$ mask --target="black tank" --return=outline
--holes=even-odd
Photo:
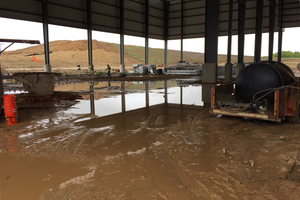
[[[248,103],[252,102],[254,94],[262,90],[281,87],[282,86],[291,84],[295,82],[295,77],[293,71],[289,67],[282,63],[278,62],[270,61],[272,62],[266,61],[262,61],[264,62],[255,63],[248,66],[241,70],[236,79],[236,86],[235,84],[236,92],[236,101],[243,103]],[[273,92],[268,95],[262,98],[274,103],[274,94]],[[255,95],[255,100],[263,95],[272,90],[269,90]]]

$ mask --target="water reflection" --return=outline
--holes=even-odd
[[[89,83],[90,87],[90,106],[91,114],[94,115],[95,115],[95,111],[94,98],[94,82],[91,82]]]
[[[18,141],[18,136],[16,135],[16,131],[10,131],[12,132],[8,132],[6,135],[6,139],[7,151],[10,153],[15,153],[19,152]]]
[[[24,171],[26,176],[17,172],[3,190],[8,199],[20,199],[17,194],[29,196],[25,199],[64,199],[72,198],[82,199],[86,197],[90,199],[108,199],[117,193],[114,199],[131,199],[132,195],[136,195],[137,199],[147,199],[151,195],[157,195],[161,190],[163,195],[178,194],[178,199],[207,199],[199,196],[194,197],[190,191],[195,188],[207,190],[212,184],[202,185],[196,185],[202,181],[210,179],[213,170],[211,165],[213,157],[216,154],[212,145],[217,145],[214,137],[208,138],[206,126],[208,122],[201,120],[208,116],[202,114],[201,85],[181,85],[174,81],[145,82],[136,84],[129,82],[89,82],[70,85],[71,91],[80,91],[83,98],[80,102],[67,111],[72,114],[65,114],[65,110],[60,110],[53,115],[43,115],[19,132],[18,144],[21,150],[18,154],[22,160],[14,159],[12,171],[7,169],[10,167],[4,167],[3,174],[8,175],[15,171]],[[22,186],[19,193],[11,192],[9,186],[18,184]],[[62,90],[66,91],[68,84],[61,87],[56,87],[56,91]],[[103,188],[102,197],[92,191],[99,191],[99,188]],[[16,168],[21,160],[23,164],[20,169]],[[34,195],[28,188],[35,188]],[[85,115],[75,115],[77,113]],[[169,200],[172,196],[167,196]]]
[[[135,83],[122,81],[124,82],[112,82],[114,86],[111,86],[111,82],[102,83],[102,85],[107,84],[107,86],[95,88],[94,82],[89,83],[89,99],[80,100],[77,104],[66,112],[77,114],[91,114],[100,117],[121,113],[143,108],[146,108],[157,105],[165,105],[169,104],[184,105],[203,106],[202,97],[202,85],[180,85],[174,81],[144,82]],[[56,90],[60,90],[58,86]],[[144,112],[148,113],[147,109]]]

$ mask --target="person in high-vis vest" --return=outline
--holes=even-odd
[[[107,78],[111,78],[110,72],[111,70],[111,66],[110,68],[109,64],[107,64],[107,67],[105,71],[107,70],[108,74],[107,73]]]

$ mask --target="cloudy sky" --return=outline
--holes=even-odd
[[[42,24],[33,22],[0,18],[0,25],[1,29],[0,34],[0,38],[19,39],[26,39],[39,40],[43,44],[43,37]],[[70,28],[59,26],[49,25],[49,41],[62,40],[87,40],[87,34],[86,30],[80,29]],[[283,51],[300,51],[300,42],[299,38],[300,32],[300,28],[288,28],[283,34]],[[184,40],[184,51],[204,52],[204,38],[200,39],[188,39]],[[93,39],[106,42],[119,43],[120,38],[118,34],[115,34],[93,31],[92,35]],[[245,35],[245,55],[254,56],[254,35]],[[125,44],[131,45],[144,46],[144,39],[139,37],[125,36]],[[227,37],[219,37],[218,48],[219,54],[227,54]],[[262,45],[262,56],[268,56],[268,34],[263,34]],[[149,46],[155,48],[164,48],[164,42],[160,40],[149,39]],[[168,49],[180,50],[180,40],[172,40],[168,42]],[[233,36],[232,43],[232,55],[237,55],[237,36]],[[14,50],[28,47],[31,45],[23,44],[15,44],[7,50]],[[277,33],[275,33],[274,40],[274,53],[277,52],[278,45],[277,40],[278,40]],[[2,43],[1,49],[5,48],[8,44]]]

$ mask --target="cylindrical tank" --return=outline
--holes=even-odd
[[[256,99],[269,92],[273,88],[277,88],[282,86],[291,84],[295,82],[294,72],[287,66],[282,63],[278,62],[270,61],[262,61],[264,62],[254,63],[248,66],[241,70],[236,79],[235,91],[236,95],[236,101],[243,103],[248,103],[252,102],[254,94]],[[265,99],[271,102],[274,102],[274,93],[272,92],[261,99],[263,100]],[[255,95],[258,92],[263,90],[267,90],[259,93]]]

